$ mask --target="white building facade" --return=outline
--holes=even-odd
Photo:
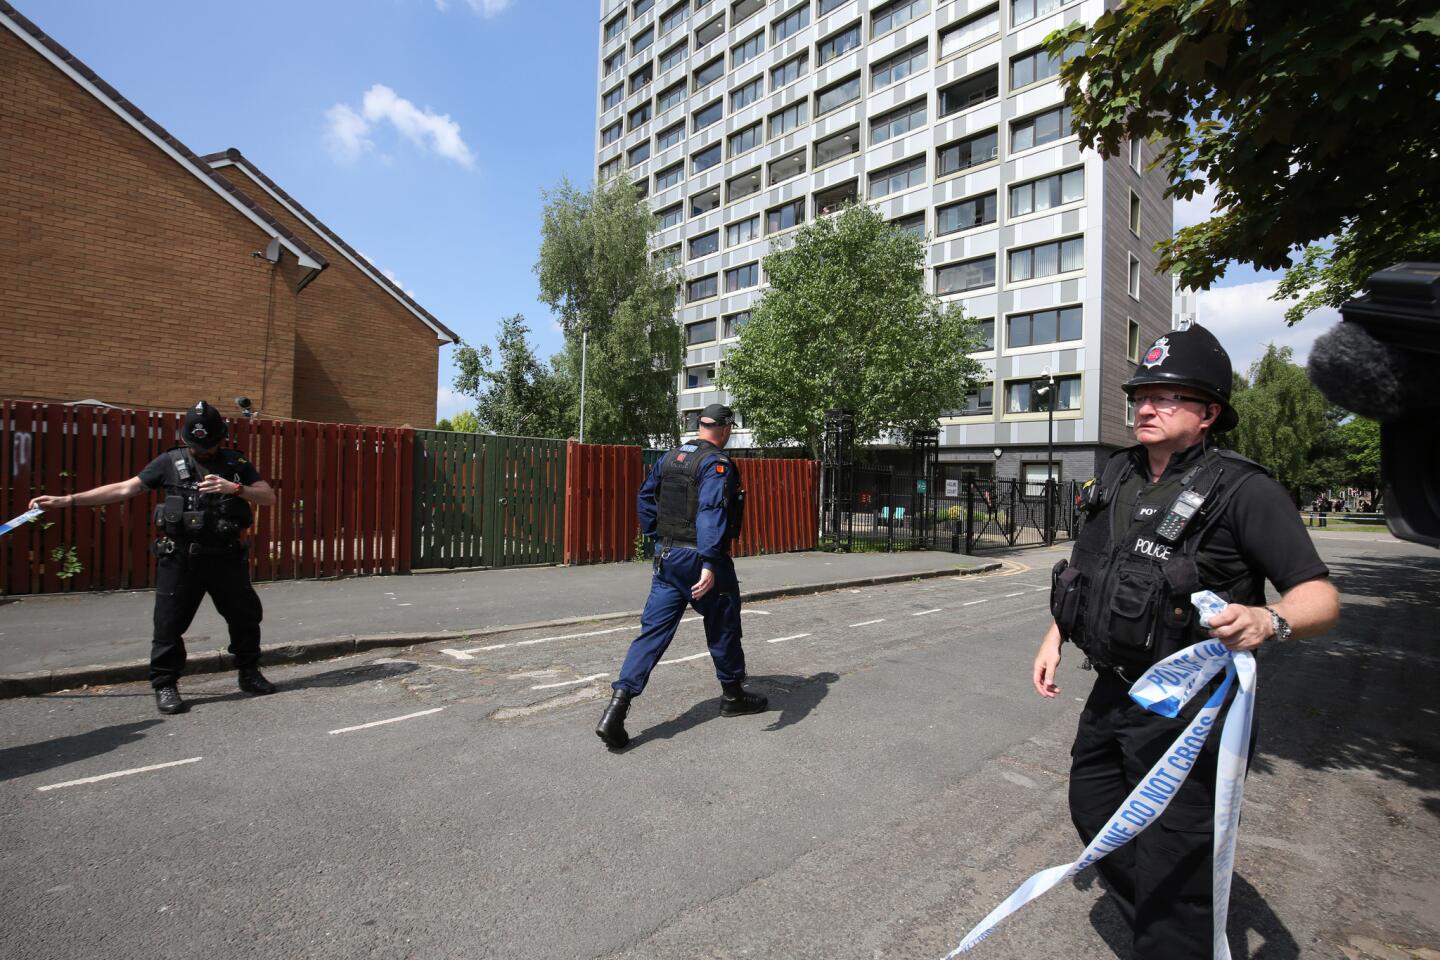
[[[1129,376],[1142,348],[1171,327],[1171,278],[1157,274],[1153,244],[1171,234],[1171,208],[1160,172],[1145,171],[1153,148],[1136,142],[1108,161],[1079,147],[1043,37],[1062,25],[1103,13],[1105,0],[897,0],[601,0],[596,175],[602,181],[626,171],[645,194],[662,227],[654,245],[684,268],[680,313],[688,344],[679,402],[691,427],[702,406],[727,398],[712,381],[763,290],[762,258],[797,227],[856,198],[927,238],[927,285],[985,323],[988,349],[976,355],[988,373],[983,385],[940,421],[944,475],[1045,477],[1049,418],[1036,389],[1047,372],[1057,379],[1051,469],[1059,480],[1089,478],[1108,451],[1132,442],[1121,382]],[[749,442],[742,428],[731,444]]]

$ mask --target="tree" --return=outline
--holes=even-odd
[[[856,443],[871,442],[886,432],[932,427],[944,410],[958,408],[982,367],[967,354],[980,348],[974,324],[965,318],[958,304],[944,305],[924,291],[924,245],[922,239],[892,226],[872,207],[856,205],[802,227],[788,247],[771,253],[763,263],[770,285],[720,370],[720,383],[729,391],[759,445],[799,443],[813,455],[820,453],[825,409],[844,408],[855,411]]]
[[[1150,138],[1169,181],[1166,194],[1185,200],[1213,186],[1217,213],[1160,244],[1162,270],[1178,273],[1182,287],[1207,288],[1233,260],[1264,269],[1290,268],[1274,298],[1301,300],[1285,315],[1292,324],[1319,305],[1338,305],[1354,293],[1372,272],[1405,259],[1440,260],[1440,166],[1434,158],[1440,131],[1440,11],[1435,0],[1330,0],[1323,6],[1255,0],[1129,0],[1100,15],[1091,27],[1074,24],[1050,34],[1045,43],[1054,57],[1076,42],[1086,46],[1059,71],[1082,144],[1112,157],[1124,138]]]
[[[457,412],[451,420],[453,432],[467,432],[471,433],[482,432],[479,420],[475,413],[469,410]]]
[[[458,372],[452,384],[457,391],[476,400],[475,412],[471,415],[474,430],[509,435],[544,437],[566,437],[573,422],[569,418],[571,385],[566,377],[537,359],[527,339],[528,329],[521,314],[503,318],[497,338],[498,365],[493,351],[487,344],[476,348],[464,343],[455,353],[454,360]],[[461,413],[454,418],[454,429],[464,429],[460,424]]]
[[[683,356],[682,334],[675,315],[678,278],[666,259],[650,256],[650,238],[656,226],[653,216],[630,182],[622,178],[584,193],[565,181],[546,195],[541,248],[536,268],[542,300],[558,313],[567,345],[557,364],[570,382],[580,383],[582,362],[582,339],[588,330],[585,411],[587,441],[662,445],[678,441],[680,424],[676,403],[677,380]]]
[[[1293,351],[1288,347],[1277,347],[1271,342],[1263,356],[1250,367],[1247,388],[1232,395],[1232,403],[1239,417],[1238,426],[1226,437],[1230,448],[1270,468],[1277,479],[1298,500],[1305,478],[1310,452],[1327,427],[1327,414],[1331,408],[1306,375],[1304,369],[1292,361]]]

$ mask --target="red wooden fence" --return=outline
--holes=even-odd
[[[741,535],[734,543],[733,552],[736,557],[811,549],[817,546],[819,462],[809,460],[745,458],[737,461],[747,494],[745,517]]]

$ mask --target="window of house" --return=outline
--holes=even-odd
[[[994,285],[995,281],[995,256],[987,256],[936,268],[936,295],[944,295],[968,291]]]
[[[606,24],[604,32],[604,42],[608,43],[620,35],[623,31],[627,21],[625,12],[623,11]]]
[[[688,259],[695,259],[715,253],[719,248],[719,230],[713,230],[692,238],[688,242]]]
[[[696,389],[709,387],[713,384],[715,376],[715,364],[709,364],[687,367],[685,372],[686,380],[686,389]]]
[[[860,45],[860,23],[856,22],[850,26],[824,39],[818,44],[817,55],[817,64],[822,65],[845,54]]]
[[[1011,15],[1010,22],[1013,27],[1027,22],[1038,17],[1043,16],[1061,7],[1068,0],[1011,0]]]
[[[1008,253],[1009,269],[1008,273],[1009,281],[1017,282],[1071,272],[1084,268],[1084,250],[1083,237],[1072,237],[1013,250]]]
[[[1010,89],[1014,89],[1049,79],[1058,75],[1063,62],[1084,51],[1084,44],[1076,43],[1067,48],[1063,55],[1059,58],[1051,56],[1044,48],[1035,49],[1012,58],[1010,62]]]
[[[815,194],[813,208],[817,217],[824,216],[837,211],[848,204],[854,203],[858,198],[858,181],[854,180],[825,189]]]
[[[1127,318],[1127,358],[1132,362],[1138,363],[1140,358],[1140,337],[1139,324],[1131,318]]]
[[[1131,139],[1129,142],[1129,150],[1130,164],[1135,173],[1139,174],[1143,174],[1143,141],[1139,139]]]
[[[985,318],[977,321],[977,327],[981,344],[981,350],[986,351],[994,350],[995,344],[995,319],[993,318]]]
[[[995,223],[997,218],[997,193],[992,192],[972,197],[936,209],[936,235],[941,236]]]
[[[716,274],[712,274],[692,280],[687,283],[687,302],[691,303],[711,297],[716,296],[718,291],[718,280]],[[713,325],[711,335],[713,339]]]
[[[733,27],[752,16],[764,7],[765,0],[733,0],[730,7],[731,13],[731,26]]]
[[[764,85],[763,77],[757,77],[744,85],[730,92],[730,107],[732,114],[758,100],[763,93]]]
[[[654,0],[636,0],[633,6],[632,13],[632,17],[636,19],[654,7]]]
[[[1012,315],[1006,318],[1006,340],[1009,349],[1078,340],[1083,336],[1082,319],[1082,309],[1079,305]]]
[[[772,37],[772,46],[779,43],[797,33],[810,23],[810,13],[809,0],[805,1],[789,13],[773,22],[771,27]]]
[[[965,78],[941,90],[939,96],[939,115],[943,117],[982,104],[998,97],[998,67],[990,67]]]
[[[858,127],[850,127],[815,142],[815,150],[814,166],[819,167],[858,153],[860,148],[858,132]]]
[[[927,13],[929,9],[928,0],[894,0],[896,1],[872,11],[872,38],[880,36],[904,25]]]
[[[718,99],[713,102],[697,110],[692,113],[692,132],[696,132],[717,122],[723,117],[723,100]]]
[[[1081,167],[1012,186],[1009,192],[1009,212],[1012,217],[1022,216],[1081,200],[1084,195],[1084,173]]]
[[[643,200],[647,198],[650,192],[649,187],[649,182],[648,178],[641,178],[633,183],[636,195],[638,199]]]
[[[1133,190],[1129,192],[1129,229],[1134,235],[1138,237],[1140,233],[1141,221],[1141,205],[1139,197]]]
[[[731,69],[737,68],[752,59],[764,50],[764,31],[762,30],[731,48]]]
[[[823,17],[848,2],[850,0],[820,0],[819,5],[819,15]]]
[[[1033,379],[1009,381],[1006,385],[1006,414],[1043,413],[1050,409],[1046,377]],[[1054,377],[1055,407],[1056,412],[1079,410],[1081,403],[1079,375]]]
[[[966,170],[994,159],[998,156],[997,131],[993,129],[963,139],[941,147],[937,154],[937,176],[944,176]]]
[[[726,244],[727,248],[741,245],[759,238],[759,215],[757,214],[726,226]]]
[[[923,184],[925,180],[925,158],[922,156],[909,159],[870,174],[868,195],[871,199],[887,196]]]
[[[720,188],[715,187],[692,196],[690,203],[690,214],[692,218],[704,215],[720,206]]]
[[[628,116],[628,129],[633,130],[641,126],[650,120],[652,115],[651,104],[648,100],[639,106],[631,111]]]
[[[759,263],[755,262],[726,270],[724,274],[724,290],[728,293],[756,286],[759,282]]]
[[[616,86],[604,94],[602,100],[602,109],[608,110],[619,104],[622,100],[624,95],[624,84]]]
[[[815,116],[820,117],[860,98],[860,75],[856,73],[850,77],[829,86],[817,92]]]
[[[696,49],[699,49],[723,35],[725,31],[723,14],[716,17],[697,28],[695,32]]]
[[[681,247],[679,243],[656,251],[653,256],[654,262],[663,268],[668,269],[678,267],[681,260]]]
[[[688,43],[683,39],[660,54],[659,68],[662,74],[684,60],[688,53]]]
[[[757,122],[727,137],[728,155],[733,157],[755,148],[763,142],[763,123]]]
[[[1140,261],[1132,254],[1128,254],[1128,265],[1127,288],[1129,295],[1134,299],[1138,300],[1140,296]]]
[[[612,179],[619,175],[621,165],[621,161],[618,156],[606,162],[599,167],[598,174],[598,180],[603,183]]]
[[[697,174],[716,165],[721,162],[721,143],[716,143],[692,155],[692,175]]]
[[[804,199],[799,199],[771,209],[766,212],[766,231],[767,235],[797,226],[804,222]]]
[[[726,194],[729,202],[734,202],[757,192],[761,189],[761,177],[759,167],[733,177],[726,182]]]
[[[794,81],[807,72],[808,68],[808,53],[802,52],[801,54],[776,67],[772,68],[770,72],[770,88],[772,92]]]
[[[672,85],[660,93],[658,98],[657,109],[663,112],[683,102],[687,91],[684,79]]]
[[[662,230],[677,226],[683,222],[683,204],[678,203],[657,212],[658,229]],[[657,192],[661,189],[657,185]]]
[[[631,168],[648,159],[650,155],[651,145],[649,140],[646,140],[628,150],[627,155],[627,167]]]
[[[768,165],[767,171],[770,184],[775,184],[803,173],[805,169],[805,151],[802,149],[772,161]]]
[[[712,60],[698,68],[693,75],[693,90],[697,92],[720,78],[724,71],[724,56]]]
[[[999,10],[998,5],[982,11],[948,28],[940,34],[940,60],[994,36],[999,36]]]
[[[1061,468],[1058,462],[1031,462],[1022,464],[1022,480],[1024,484],[1024,496],[1031,497],[1044,497],[1046,490],[1047,480],[1052,480],[1059,484]]]
[[[927,106],[926,99],[922,98],[873,118],[870,123],[870,136],[872,145],[878,144],[902,135],[914,129],[924,127],[927,121]]]
[[[994,386],[992,382],[975,386],[966,393],[964,405],[955,413],[959,416],[993,416],[993,400]]]
[[[1133,397],[1127,396],[1125,410],[1125,425],[1128,427],[1133,427],[1135,422],[1135,402]]]
[[[634,56],[653,44],[655,38],[654,27],[647,27],[642,32],[632,39],[631,46],[631,55]]]
[[[683,2],[663,13],[660,20],[660,30],[662,35],[671,31],[689,16],[689,2]]]
[[[633,94],[653,81],[653,64],[647,63],[643,67],[631,74],[629,81],[629,92]]]
[[[603,63],[603,72],[604,76],[608,76],[618,70],[625,60],[625,54],[623,49],[617,51],[605,59]]]
[[[808,101],[801,100],[769,116],[769,138],[774,139],[784,135],[796,129],[808,121]]]
[[[699,418],[702,411],[698,409],[683,411],[685,423],[685,429],[687,433],[694,433],[698,432],[699,424]]]
[[[1072,114],[1070,106],[1066,105],[1012,123],[1012,151],[1020,151],[1061,139],[1072,135]]]
[[[686,343],[691,346],[710,342],[716,340],[716,320],[711,318],[686,325]]]
[[[622,133],[622,125],[619,121],[606,128],[602,132],[602,146],[606,146],[619,140]]]
[[[662,151],[681,142],[684,137],[685,126],[683,120],[681,122],[674,124],[657,134],[657,152]]]
[[[898,230],[915,236],[921,240],[925,240],[925,215],[924,210],[892,221],[892,225]]]
[[[749,323],[751,316],[751,311],[743,311],[723,317],[723,337],[728,338],[739,336],[741,330]]]
[[[874,65],[871,74],[871,86],[872,92],[899,81],[927,67],[928,63],[928,47],[926,42],[922,42]]]

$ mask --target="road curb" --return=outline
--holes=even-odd
[[[375,649],[409,647],[428,643],[459,642],[502,634],[639,617],[643,611],[634,610],[480,628],[475,630],[340,636],[292,642],[263,647],[265,665],[305,663],[335,658]],[[146,659],[0,676],[0,699],[34,696],[82,687],[134,682],[148,679],[149,663]],[[999,561],[966,566],[779,587],[741,593],[744,603],[910,581],[986,573],[1001,568]],[[190,654],[185,674],[217,673],[233,669],[233,660],[225,652],[213,651]]]

